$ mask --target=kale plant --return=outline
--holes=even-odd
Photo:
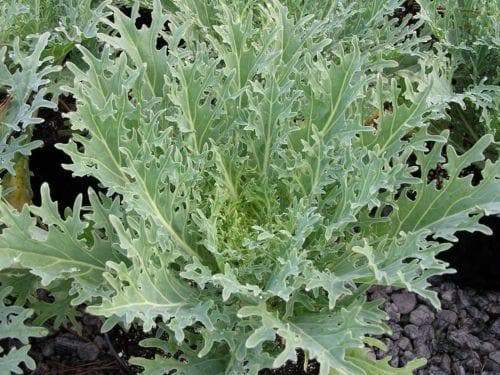
[[[442,1],[418,0],[421,9],[417,17],[424,21],[423,33],[432,36],[434,56],[441,55],[439,67],[434,63],[434,69],[440,77],[436,77],[441,83],[441,92],[454,98],[449,110],[449,118],[439,123],[440,127],[451,128],[453,144],[460,149],[466,149],[486,133],[494,134],[496,141],[500,140],[500,67],[500,2],[485,0],[446,0]],[[490,151],[491,156],[498,158],[499,150],[498,143]]]
[[[6,354],[0,346],[0,367],[4,373],[8,373],[23,374],[23,371],[19,365],[22,363],[30,370],[35,370],[35,361],[27,355],[30,348],[29,344],[29,337],[40,337],[46,334],[46,329],[38,327],[32,327],[25,325],[25,321],[31,317],[33,311],[22,307],[10,304],[6,304],[5,301],[13,288],[8,287],[0,289],[0,340],[8,339],[13,340],[17,340],[23,345],[19,348],[12,347]]]
[[[448,140],[450,132],[431,133],[429,124],[446,116],[447,99],[437,95],[432,71],[424,69],[413,75],[406,71],[415,59],[427,57],[414,47],[421,42],[408,19],[399,24],[388,19],[399,1],[378,1],[386,6],[360,9],[345,3],[317,10],[321,15],[308,15],[277,1],[175,1],[176,12],[166,13],[159,0],[154,1],[151,26],[136,27],[137,4],[130,18],[112,6],[113,18],[102,20],[113,32],[97,34],[104,47],[98,56],[80,45],[86,67],[68,63],[75,80],[66,89],[77,99],[77,110],[67,115],[75,131],[71,143],[58,146],[73,159],[66,167],[77,176],[95,176],[107,190],[107,196],[89,192],[90,205],[83,208],[81,195],[62,217],[47,185],[43,185],[41,206],[25,206],[20,213],[5,203],[0,204],[0,219],[5,227],[0,237],[0,268],[29,270],[46,287],[68,280],[72,305],[87,304],[89,313],[106,318],[103,329],[137,324],[153,334],[141,344],[157,350],[156,358],[131,358],[147,374],[256,374],[263,368],[278,367],[295,358],[298,348],[320,363],[320,374],[409,374],[426,361],[414,360],[404,368],[393,369],[386,360],[372,360],[367,347],[383,345],[372,337],[389,331],[379,301],[366,301],[366,291],[375,284],[409,289],[440,307],[436,293],[428,289],[428,277],[452,271],[436,255],[450,248],[457,231],[492,231],[478,222],[482,216],[500,213],[500,163],[486,160],[478,184],[466,172],[470,165],[485,159],[484,152],[494,139],[488,133],[466,151],[458,154]]]

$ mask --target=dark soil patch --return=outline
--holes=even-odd
[[[37,361],[37,370],[32,373],[38,375],[54,374],[61,375],[106,375],[116,374],[123,375],[134,374],[139,372],[127,364],[127,359],[134,355],[148,356],[147,349],[142,348],[138,345],[139,341],[146,337],[140,330],[133,327],[126,333],[120,328],[116,327],[106,335],[99,332],[102,324],[101,319],[85,314],[80,321],[82,329],[80,333],[70,329],[64,328],[46,337],[32,340],[30,354]]]
[[[288,361],[284,366],[277,369],[268,369],[260,371],[260,375],[315,375],[319,374],[319,365],[317,361],[313,360],[308,361],[307,366],[304,362],[305,358],[303,351],[299,350],[297,353],[297,362]]]
[[[45,182],[49,183],[52,199],[59,201],[59,208],[61,212],[67,207],[72,207],[75,200],[78,194],[83,194],[84,204],[88,204],[87,195],[89,187],[97,191],[99,190],[99,184],[97,180],[91,177],[73,177],[71,172],[63,168],[62,165],[71,163],[71,158],[61,150],[55,148],[55,144],[60,143],[67,143],[72,135],[69,128],[66,124],[61,114],[73,108],[74,103],[70,100],[59,105],[63,108],[62,112],[45,109],[41,109],[39,115],[46,121],[34,127],[33,140],[42,140],[44,143],[43,147],[33,150],[30,160],[30,169],[32,173],[31,180],[31,185],[34,195],[33,200],[34,204],[39,205],[41,200],[40,193],[40,187]]]
[[[460,286],[486,290],[495,290],[500,291],[500,279],[499,275],[500,263],[500,252],[497,247],[500,242],[500,216],[489,216],[481,219],[480,222],[492,229],[494,235],[487,235],[477,232],[473,233],[465,232],[460,232],[456,235],[460,240],[449,251],[442,253],[439,257],[443,260],[449,262],[451,267],[457,270],[457,274],[446,275],[445,280],[453,282]]]
[[[124,375],[139,374],[141,369],[128,364],[128,360],[132,357],[138,357],[153,358],[156,350],[140,347],[139,342],[148,336],[138,326],[132,326],[127,332],[117,326],[108,333],[101,333],[102,319],[84,313],[79,322],[81,326],[80,332],[64,327],[48,336],[31,340],[30,356],[34,358],[37,364],[37,369],[32,372],[25,370],[25,374],[40,375],[109,375],[113,374]],[[289,362],[279,369],[261,371],[260,375],[317,375],[319,371],[319,364],[315,361],[310,361],[305,367],[304,362],[304,355],[303,351],[297,351],[298,363]]]
[[[138,16],[135,20],[135,26],[139,29],[143,27],[150,27],[152,23],[152,10],[144,7],[140,7]],[[168,44],[166,42],[162,37],[157,37],[156,48],[159,50]],[[119,8],[122,13],[129,17],[133,16],[132,15],[132,8],[123,6]],[[164,31],[169,31],[169,27],[168,22],[164,26]],[[110,16],[111,20],[114,16]]]

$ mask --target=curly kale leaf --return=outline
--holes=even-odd
[[[19,340],[22,345],[20,348],[13,347],[7,352],[0,346],[0,365],[3,371],[9,373],[22,374],[23,370],[18,366],[23,362],[29,370],[35,370],[35,363],[33,359],[27,355],[30,348],[29,341],[30,337],[43,337],[48,332],[44,328],[25,325],[25,321],[32,316],[33,311],[16,305],[5,304],[5,301],[12,290],[12,287],[5,287],[0,290],[0,340],[7,339]]]

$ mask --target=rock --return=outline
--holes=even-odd
[[[414,339],[418,337],[419,335],[419,330],[417,326],[413,324],[409,324],[405,326],[403,330],[406,336],[410,338],[410,339]]]
[[[87,342],[82,341],[77,337],[73,335],[67,334],[69,335],[61,335],[56,337],[55,342],[55,346],[56,350],[62,354],[73,353],[77,355],[81,360],[88,361],[92,361],[98,358],[99,352],[99,348],[95,344]]]
[[[476,296],[475,302],[476,306],[483,310],[487,309],[488,305],[490,304],[487,298],[486,298],[482,296],[478,296],[477,298]]]
[[[417,355],[417,357],[423,357],[427,359],[429,359],[431,356],[431,351],[430,347],[424,342],[419,340],[414,343],[415,348],[415,352]]]
[[[390,326],[392,332],[391,339],[395,340],[399,340],[401,337],[402,330],[403,330],[401,326],[393,322],[389,322],[389,326]]]
[[[492,352],[495,351],[495,347],[492,343],[488,342],[482,342],[480,345],[480,350],[483,354],[487,354]]]
[[[448,373],[452,372],[451,371],[451,360],[449,356],[450,355],[445,354],[442,356],[441,363],[441,368],[447,372]]]
[[[488,358],[487,358],[484,363],[484,366],[485,370],[493,372],[495,374],[499,374],[500,372],[500,364]]]
[[[455,330],[457,331],[452,331],[449,335],[449,339],[455,346],[460,347],[467,347],[474,350],[479,348],[481,343],[479,339],[475,335],[469,334],[466,330],[462,329]]]
[[[489,354],[488,358],[494,361],[495,363],[500,364],[500,351],[494,351]]]
[[[455,375],[466,375],[466,373],[464,367],[458,364],[459,363],[454,363],[452,366],[452,373]]]
[[[469,370],[469,373],[480,373],[482,366],[482,362],[478,354],[474,352],[472,352],[470,357],[465,363],[466,368]]]
[[[487,291],[486,296],[490,302],[500,302],[500,293],[496,292],[488,292]]]
[[[455,298],[456,294],[455,290],[446,290],[448,291],[441,292],[441,296],[442,300],[449,302],[453,302]]]
[[[469,355],[470,351],[468,350],[457,350],[453,352],[453,357],[454,357],[453,361],[464,361],[469,358]]]
[[[491,337],[487,340],[490,342],[494,345],[497,350],[500,350],[500,340],[493,337]]]
[[[464,307],[467,307],[471,305],[469,297],[466,292],[461,289],[459,289],[457,293],[459,303]]]
[[[408,351],[404,351],[403,356],[403,358],[407,360],[408,361],[410,361],[416,358],[416,356],[412,351],[406,350]]]
[[[499,339],[500,337],[500,318],[497,318],[493,324],[492,323],[491,329],[492,333],[496,335]]]
[[[487,309],[488,313],[492,314],[493,315],[500,315],[500,304],[491,304]]]
[[[387,299],[387,295],[386,288],[381,286],[375,286],[370,289],[370,300],[374,300],[381,299],[385,300]]]
[[[420,326],[426,324],[430,324],[434,321],[435,317],[434,313],[426,306],[424,305],[419,305],[417,308],[410,313],[410,319],[409,317],[410,322],[418,326]]]
[[[429,367],[429,375],[447,375],[448,373],[442,370],[440,367],[434,365]]]
[[[456,313],[450,310],[442,310],[437,313],[438,325],[442,327],[445,327],[449,325],[453,325],[457,322],[458,316]]]
[[[489,320],[489,316],[486,314],[482,312],[477,308],[473,306],[470,306],[466,308],[466,310],[469,314],[471,316],[475,319],[478,320],[482,320],[482,321],[486,322]]]
[[[401,337],[397,342],[397,345],[400,349],[405,350],[411,346],[411,343],[409,339],[405,337]]]
[[[469,320],[472,324],[472,319],[470,319],[466,310],[464,309],[460,309],[458,312],[458,316],[461,321],[465,321]]]
[[[385,310],[388,315],[389,315],[389,319],[393,321],[399,321],[401,317],[401,315],[398,310],[397,306],[393,303],[392,303],[385,307]]]
[[[418,339],[421,339],[425,341],[430,341],[435,338],[435,334],[433,326],[429,324],[425,324],[427,325],[423,325],[418,328],[418,335],[419,335]]]
[[[416,306],[417,301],[416,296],[412,293],[405,291],[401,292],[392,294],[391,298],[394,304],[398,308],[399,313],[403,314],[407,314],[414,310]]]
[[[86,344],[82,345],[78,353],[79,358],[84,361],[92,361],[96,360],[99,355],[99,348],[95,345],[91,343],[84,343]]]
[[[56,350],[69,351],[74,352],[78,351],[79,348],[82,342],[76,336],[69,334],[63,334],[55,337],[55,346]]]
[[[390,366],[391,366],[395,368],[399,367],[399,360],[398,356],[393,356],[389,362]]]
[[[452,302],[455,300],[456,296],[456,289],[454,284],[450,283],[443,283],[440,288],[441,299],[448,302]]]

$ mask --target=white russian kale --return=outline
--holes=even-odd
[[[4,352],[3,348],[0,346],[0,367],[5,374],[23,374],[23,370],[19,366],[22,362],[29,370],[35,370],[35,361],[27,355],[30,348],[29,344],[29,337],[39,337],[43,336],[47,333],[44,328],[36,327],[32,327],[25,325],[25,321],[30,318],[33,313],[32,310],[13,305],[6,305],[5,301],[7,297],[12,290],[10,287],[0,288],[0,340],[8,339],[13,340],[17,340],[24,345],[19,348],[13,346],[8,352]]]
[[[50,35],[46,33],[37,37],[36,42],[30,55],[20,50],[19,39],[15,39],[13,50],[10,56],[7,56],[7,47],[0,48],[0,89],[4,96],[0,111],[0,172],[6,169],[9,173],[14,174],[14,157],[16,153],[29,155],[32,149],[41,146],[41,141],[30,141],[29,131],[32,125],[41,123],[43,120],[37,117],[38,109],[43,108],[56,108],[54,104],[44,98],[46,94],[46,87],[49,82],[48,76],[61,68],[50,64],[51,58],[42,56]],[[21,134],[16,136],[16,132]]]
[[[454,142],[459,148],[464,142],[462,134],[466,134],[467,138],[477,140],[482,134],[489,133],[493,134],[498,142],[500,135],[500,71],[498,67],[500,63],[500,2],[485,0],[446,0],[438,2],[430,0],[417,0],[421,9],[418,15],[419,20],[423,22],[422,33],[432,35],[434,40],[433,47],[446,56],[438,68],[433,69],[438,72],[441,89],[447,95],[454,95],[459,105],[453,106],[449,112],[452,120],[445,125],[459,128],[453,134]],[[500,149],[497,143],[496,148],[497,159]]]
[[[136,28],[137,6],[129,18],[113,7],[114,19],[104,21],[116,32],[99,35],[105,46],[99,57],[81,47],[87,70],[68,64],[75,77],[73,86],[67,88],[77,100],[78,110],[68,115],[75,131],[74,142],[58,146],[71,156],[73,163],[65,166],[75,174],[95,176],[115,199],[98,199],[94,193],[82,217],[81,197],[62,218],[44,186],[41,207],[26,207],[19,213],[3,204],[0,217],[6,228],[0,237],[0,268],[27,268],[46,285],[60,279],[72,279],[73,304],[86,302],[90,313],[106,317],[105,331],[117,324],[141,323],[145,331],[156,330],[156,336],[142,343],[161,352],[154,359],[132,358],[148,374],[166,374],[175,369],[178,374],[256,374],[264,367],[277,367],[296,357],[297,347],[321,363],[321,374],[410,374],[425,361],[416,360],[403,369],[393,369],[385,362],[369,358],[366,345],[380,345],[368,336],[388,331],[378,301],[367,302],[365,292],[374,284],[407,288],[439,305],[436,294],[427,289],[429,276],[450,272],[436,255],[452,246],[435,239],[456,240],[454,233],[460,230],[490,232],[478,221],[483,215],[500,213],[500,163],[485,162],[481,181],[476,185],[462,172],[473,163],[484,159],[483,153],[493,137],[485,136],[468,151],[459,156],[447,143],[448,133],[430,134],[429,121],[443,115],[445,102],[431,100],[432,85],[415,85],[394,73],[400,59],[412,56],[412,28],[395,26],[395,35],[408,34],[408,38],[394,38],[394,48],[378,48],[391,42],[387,36],[359,42],[351,24],[346,23],[343,38],[332,43],[328,36],[339,35],[330,17],[291,16],[280,2],[261,2],[176,1],[178,12],[167,15],[156,0],[150,27]],[[437,180],[429,181],[430,172],[439,166],[445,173]],[[350,7],[330,10],[348,21]],[[373,8],[361,17],[384,19]],[[156,48],[159,36],[168,43],[161,49]],[[388,15],[394,2],[387,1]]]

